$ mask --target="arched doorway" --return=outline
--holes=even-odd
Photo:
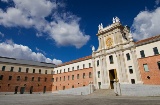
[[[31,86],[30,89],[30,94],[34,93],[33,92],[33,86]]]
[[[113,70],[109,70],[110,83],[110,88],[113,89],[114,89],[114,84],[113,86],[114,80],[115,79],[117,79],[117,74],[116,69],[111,69]]]
[[[17,94],[18,90],[18,86],[16,86],[15,89],[15,93],[13,94]]]

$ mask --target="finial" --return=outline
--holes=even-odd
[[[120,22],[120,19],[116,16],[115,18],[115,22]]]
[[[96,47],[92,46],[92,52],[95,52],[95,48]]]
[[[112,20],[113,22],[114,23],[115,23],[115,19],[114,16]]]

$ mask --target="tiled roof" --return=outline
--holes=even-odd
[[[71,64],[82,61],[87,60],[92,58],[91,54],[90,56],[88,56],[74,60],[67,62],[64,63],[62,64],[56,66],[58,67]]]
[[[0,56],[0,62],[9,63],[15,64],[28,65],[35,66],[46,67],[53,68],[57,65],[50,63],[40,62],[28,60],[25,60],[13,58],[3,57]]]
[[[152,42],[155,41],[160,40],[160,35],[156,35],[158,36],[155,36],[145,39],[135,42],[136,45],[139,45]]]

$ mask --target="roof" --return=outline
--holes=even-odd
[[[158,36],[155,36],[145,39],[135,42],[136,46],[139,46],[144,44],[151,43],[157,41],[159,41],[160,39],[160,35],[156,35]]]
[[[87,60],[92,58],[91,54],[90,56],[88,56],[74,60],[67,62],[64,63],[62,64],[56,66],[59,67],[71,64],[83,61]]]
[[[34,66],[47,67],[52,68],[56,67],[56,65],[51,63],[40,62],[28,60],[25,60],[13,58],[3,57],[0,56],[0,62],[9,63],[16,64],[27,65]]]

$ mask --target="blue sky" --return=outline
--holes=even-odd
[[[98,40],[96,35],[98,30],[98,26],[101,22],[104,27],[108,25],[112,24],[112,17],[118,16],[122,24],[130,26],[132,34],[135,40],[139,40],[156,35],[160,34],[159,22],[160,20],[160,0],[91,0],[29,0],[0,0],[0,56],[4,56],[8,57],[38,61],[58,64],[90,55],[92,52],[90,47],[94,45],[97,49],[98,45]]]

